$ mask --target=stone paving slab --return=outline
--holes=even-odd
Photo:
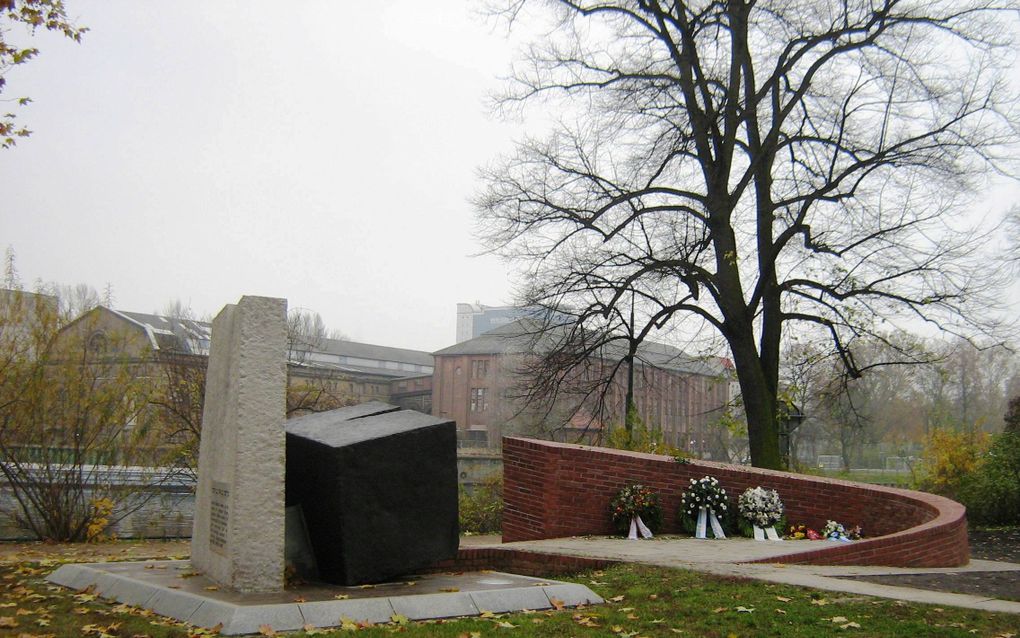
[[[211,628],[221,624],[220,633],[224,635],[255,633],[265,624],[278,631],[298,630],[305,626],[328,627],[340,625],[344,617],[355,621],[388,622],[394,613],[416,620],[476,615],[482,611],[505,612],[554,608],[550,598],[555,598],[557,605],[597,604],[604,601],[584,585],[498,572],[453,573],[411,576],[407,580],[362,587],[342,587],[318,584],[290,588],[282,592],[246,594],[220,589],[206,577],[195,572],[188,561],[146,561],[63,565],[48,576],[48,581],[78,590],[92,588],[103,597],[149,609],[159,614],[202,627]]]

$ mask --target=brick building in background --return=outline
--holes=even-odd
[[[624,412],[624,367],[607,396],[608,419],[600,420],[581,414],[525,415],[521,410],[522,363],[533,355],[535,322],[522,318],[434,353],[435,367],[432,394],[433,415],[456,419],[459,445],[463,447],[498,447],[501,435],[514,433],[566,440],[599,440],[606,428],[621,425]],[[646,343],[639,349],[634,390],[636,409],[648,428],[661,432],[665,443],[705,456],[707,451],[706,429],[720,418],[730,400],[730,385],[725,362],[716,358],[693,358],[666,344]],[[558,419],[563,421],[556,427],[546,427]]]

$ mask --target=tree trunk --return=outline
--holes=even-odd
[[[743,372],[738,378],[742,394],[748,429],[749,447],[752,465],[756,467],[775,469],[784,469],[779,444],[779,432],[777,416],[775,392],[771,390],[761,361],[751,339],[730,339],[730,346],[734,356],[737,369]]]

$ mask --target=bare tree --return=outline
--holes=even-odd
[[[584,365],[575,354],[673,329],[680,336],[705,331],[721,336],[734,359],[747,418],[751,460],[756,466],[779,467],[778,422],[779,362],[785,332],[808,329],[823,330],[851,378],[862,372],[849,346],[860,337],[881,332],[881,320],[912,317],[967,336],[994,331],[993,271],[978,262],[983,237],[959,214],[978,177],[989,170],[1012,173],[1020,119],[1007,79],[1015,49],[1016,4],[986,0],[899,0],[679,2],[652,0],[561,0],[554,2],[505,1],[497,11],[511,23],[551,15],[541,41],[528,48],[500,105],[509,110],[539,106],[560,115],[547,139],[523,141],[513,154],[484,171],[485,189],[476,200],[488,248],[529,265],[522,302],[573,311],[573,338],[547,357],[546,381],[564,377],[564,368]],[[540,13],[531,5],[552,6],[551,13]]]

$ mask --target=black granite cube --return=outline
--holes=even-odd
[[[286,506],[301,505],[321,579],[332,584],[351,585],[379,582],[409,573],[456,555],[459,541],[455,422],[379,402],[369,403],[290,419],[286,425]]]

